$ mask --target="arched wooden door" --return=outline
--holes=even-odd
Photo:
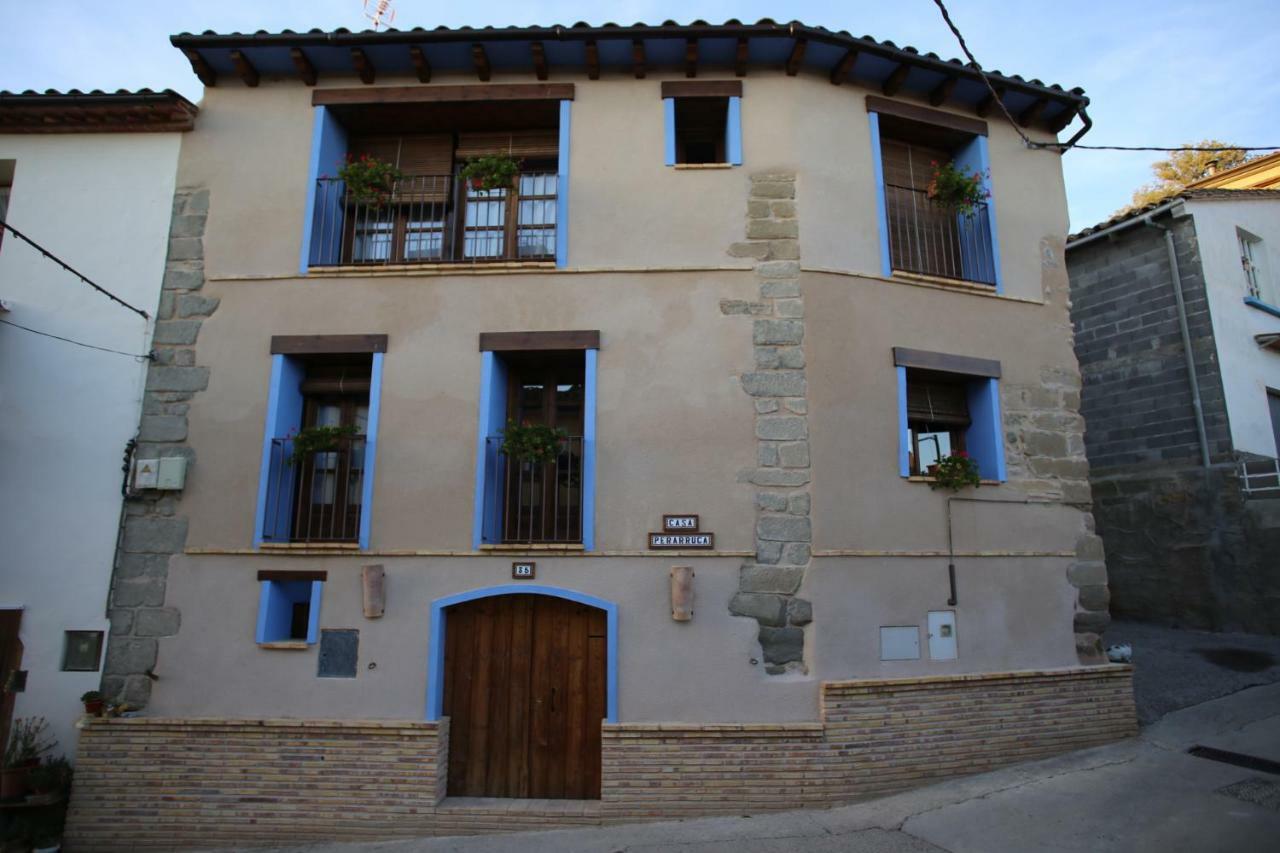
[[[450,718],[448,792],[450,796],[580,799],[599,799],[601,774],[601,724],[607,710],[606,611],[552,596],[515,594],[476,599],[446,608],[443,713]]]

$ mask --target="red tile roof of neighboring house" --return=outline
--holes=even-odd
[[[1125,209],[1105,221],[1070,235],[1067,244],[1120,224],[1128,220],[1141,217],[1164,205],[1179,199],[1192,200],[1238,200],[1247,199],[1280,201],[1280,190],[1258,189],[1186,189],[1138,208]]]
[[[0,133],[78,133],[186,131],[192,129],[198,108],[184,97],[171,90],[156,92],[149,89],[109,92],[95,90],[88,92],[73,89],[66,92],[51,90],[40,92],[29,90],[19,93],[0,90]]]

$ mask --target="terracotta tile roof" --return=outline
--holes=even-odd
[[[162,132],[191,130],[198,108],[180,94],[171,90],[157,92],[146,88],[138,90],[120,90],[109,92],[94,89],[88,92],[75,89],[64,92],[51,89],[40,92],[28,90],[22,92],[0,91],[0,133],[137,132]]]
[[[1105,221],[1070,235],[1067,240],[1068,244],[1131,219],[1139,218],[1164,205],[1178,199],[1193,200],[1236,200],[1247,199],[1280,201],[1280,190],[1260,189],[1187,189],[1138,208],[1124,210]]]

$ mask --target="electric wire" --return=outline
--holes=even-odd
[[[1096,150],[1169,152],[1191,151],[1208,152],[1243,151],[1271,151],[1280,150],[1280,146],[1199,146],[1185,145],[1172,147],[1160,146],[1129,146],[1050,143],[1035,142],[1024,133],[1005,105],[1001,97],[967,44],[959,29],[952,20],[943,0],[933,0],[971,65],[981,78],[992,98],[1026,146],[1033,149],[1065,151],[1073,149]]]
[[[35,329],[7,320],[0,318],[0,324],[12,326],[34,334],[73,344],[81,347],[130,357],[140,362],[154,360],[154,354],[137,354],[86,343]]]
[[[120,305],[139,315],[144,319],[150,319],[147,312],[132,305],[94,282],[11,225],[5,220],[0,220],[0,227],[7,230],[37,250],[46,258],[56,263],[94,289]]]

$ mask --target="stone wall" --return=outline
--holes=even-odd
[[[284,844],[487,832],[831,806],[1120,739],[1137,733],[1130,667],[1104,666],[1060,670],[823,683],[820,722],[771,725],[622,723],[603,725],[602,797],[599,803],[446,800],[448,724],[438,723],[128,719],[90,720],[82,732],[75,790],[68,816],[67,849],[97,851]]]
[[[743,475],[756,489],[756,557],[741,569],[739,591],[728,604],[733,614],[756,619],[766,672],[773,675],[804,670],[804,628],[812,619],[811,603],[796,596],[811,560],[810,483],[810,456],[804,346],[804,301],[800,283],[799,223],[796,214],[796,178],[795,174],[752,174],[748,199],[745,242],[733,244],[728,251],[731,256],[752,258],[759,291],[759,301],[723,300],[720,305],[722,314],[752,317],[754,365],[740,377],[743,390],[754,399],[757,467]]]
[[[209,191],[182,187],[175,192],[168,253],[153,338],[154,360],[148,369],[135,455],[139,459],[181,456],[188,460],[188,478],[193,474],[194,450],[187,445],[187,411],[194,395],[208,386],[209,368],[196,366],[195,345],[202,322],[218,308],[218,299],[204,297],[203,237],[209,204]],[[169,558],[183,550],[187,534],[187,519],[178,514],[179,492],[149,492],[127,495],[122,535],[116,559],[108,610],[111,624],[104,669],[103,691],[109,700],[126,702],[133,707],[144,707],[148,702],[157,659],[159,638],[176,634],[182,620],[177,609],[165,606]]]

